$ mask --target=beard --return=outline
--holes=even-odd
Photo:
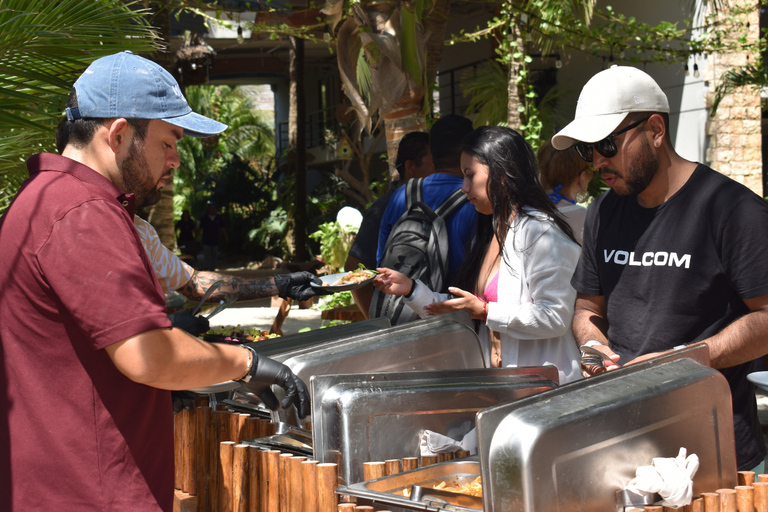
[[[626,173],[623,175],[609,168],[604,170],[619,177],[627,184],[622,190],[617,187],[613,187],[614,192],[621,196],[637,196],[647,188],[657,173],[659,165],[658,160],[653,152],[646,138],[642,138],[642,144],[638,153],[629,164]]]
[[[154,205],[161,199],[161,191],[157,186],[158,181],[154,182],[144,153],[144,141],[134,136],[128,155],[122,163],[120,167],[122,174],[125,190],[125,192],[134,194],[137,208],[142,208]]]

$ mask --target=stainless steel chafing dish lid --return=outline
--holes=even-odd
[[[392,327],[388,317],[380,317],[322,329],[317,329],[306,332],[298,333],[246,344],[253,346],[260,353],[268,356],[279,352],[283,353],[305,347],[329,341],[373,332]]]
[[[477,414],[478,441],[484,496],[484,509],[490,511],[546,512],[579,510],[615,512],[615,491],[623,488],[634,477],[637,467],[651,465],[653,457],[676,457],[681,446],[700,457],[700,467],[694,478],[693,494],[735,487],[737,474],[730,391],[726,379],[717,371],[686,358],[674,360],[664,359],[648,361],[586,379],[510,403],[484,409]]]
[[[307,383],[313,375],[391,371],[466,368],[484,368],[482,352],[477,335],[469,325],[455,321],[455,316],[441,315],[434,318],[420,320],[364,334],[282,352],[273,353],[270,357],[284,363],[298,376]]]
[[[478,460],[476,456],[436,464],[368,481],[340,487],[337,491],[339,494],[355,496],[359,505],[379,505],[383,508],[395,510],[414,510],[472,512],[483,510],[481,499],[467,495],[433,492],[429,492],[432,486],[442,481],[461,485],[480,477]],[[422,491],[420,496],[414,496],[414,500],[404,495],[403,490],[412,490],[414,485],[419,486]]]
[[[364,477],[364,462],[419,456],[419,438],[424,430],[431,430],[460,441],[474,426],[475,416],[480,409],[554,388],[558,377],[557,368],[549,367],[442,370],[312,376],[310,384],[312,398],[313,438],[316,458],[321,462],[338,463],[340,480],[345,483],[360,482]]]

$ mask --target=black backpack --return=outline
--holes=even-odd
[[[406,183],[406,210],[393,227],[388,237],[380,266],[397,270],[414,280],[419,279],[432,290],[442,292],[446,290],[449,267],[449,250],[448,231],[444,220],[462,206],[467,199],[465,194],[459,188],[434,210],[423,202],[422,189],[423,178],[413,178]],[[419,318],[404,302],[402,296],[388,295],[374,288],[369,314],[371,318],[387,316],[393,326]]]

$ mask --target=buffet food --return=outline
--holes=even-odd
[[[375,274],[375,272],[371,270],[361,268],[350,272],[341,278],[336,281],[332,283],[324,283],[323,286],[339,286],[358,283],[373,278]]]

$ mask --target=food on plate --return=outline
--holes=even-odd
[[[222,336],[222,341],[235,341],[239,342],[256,341],[262,341],[268,339],[279,337],[279,335],[271,333],[265,330],[261,330],[254,328],[243,328],[239,325],[235,327],[227,326],[219,326],[211,328],[205,335]]]
[[[444,480],[437,483],[431,486],[434,489],[468,495],[475,497],[482,497],[482,491],[481,476],[477,476],[474,480],[461,484],[455,483],[452,485],[448,482]],[[406,487],[403,491],[403,495],[406,497],[410,497],[411,489]]]
[[[357,283],[367,280],[375,276],[375,272],[374,271],[362,268],[348,273],[344,276],[333,283],[332,284],[324,283],[323,286],[338,286]]]

